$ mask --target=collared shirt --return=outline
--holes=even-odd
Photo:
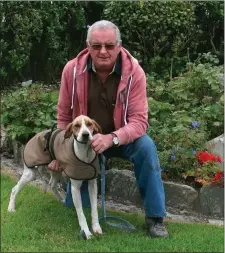
[[[90,57],[89,58],[87,63],[88,77],[88,116],[96,121],[102,128],[103,134],[107,134],[112,132],[115,130],[113,118],[114,109],[116,101],[117,90],[121,77],[121,57],[122,56],[118,55],[117,59],[112,71],[107,78],[107,79],[103,84],[98,77],[96,72],[95,67]]]

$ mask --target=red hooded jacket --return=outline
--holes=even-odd
[[[146,75],[136,59],[125,49],[121,47],[121,79],[118,87],[117,96],[114,112],[114,117],[115,133],[118,137],[120,145],[127,144],[144,135],[148,126],[148,107],[146,89]],[[85,49],[79,53],[77,57],[69,61],[65,66],[62,73],[61,84],[57,109],[57,127],[63,129],[76,117],[82,114],[87,116],[87,98],[88,80],[87,61],[89,54],[87,49]]]

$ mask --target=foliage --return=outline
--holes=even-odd
[[[179,177],[181,173],[190,170],[195,162],[195,153],[207,147],[205,143],[223,133],[223,126],[224,122],[223,113],[223,87],[221,83],[221,74],[223,70],[223,66],[214,66],[210,63],[214,57],[209,57],[208,53],[204,57],[205,64],[201,63],[200,58],[194,63],[188,63],[186,72],[167,83],[163,81],[157,80],[151,76],[147,75],[148,86],[149,118],[150,126],[147,133],[155,140],[159,152],[159,156],[162,168],[169,174],[171,178],[175,178]],[[209,58],[207,63],[205,58]]]
[[[196,23],[198,27],[201,32],[199,35],[199,40],[197,51],[200,52],[204,52],[208,51],[206,45],[211,46],[211,52],[219,58],[221,62],[223,62],[224,54],[224,1],[194,1],[193,4],[195,8]]]
[[[219,1],[208,1],[204,2],[194,1],[131,1],[127,2],[109,1],[77,1],[73,2],[47,1],[26,2],[16,1],[0,1],[1,34],[0,43],[1,48],[0,85],[5,88],[30,79],[47,83],[53,83],[60,78],[63,67],[67,61],[73,58],[85,45],[87,26],[103,18],[114,22],[120,27],[124,46],[140,61],[146,72],[167,80],[177,75],[184,70],[185,63],[198,58],[198,53],[211,52],[217,56],[223,64],[223,47],[224,42],[223,33],[224,3]]]
[[[75,2],[56,2],[52,1],[46,2],[41,1],[33,2],[9,2],[0,2],[1,32],[2,36],[0,41],[1,53],[0,81],[2,85],[7,86],[29,79],[36,80],[41,80],[49,83],[59,79],[63,67],[69,58],[73,57],[74,53],[78,53],[83,46],[84,39],[83,36],[86,31],[84,15],[84,11],[81,5]]]
[[[208,2],[202,3],[187,1],[169,1],[165,2],[157,1],[133,1],[128,3],[121,1],[122,2],[109,1],[104,11],[105,17],[114,22],[120,27],[123,43],[141,63],[146,71],[159,77],[168,79],[178,75],[184,68],[186,62],[195,59],[199,53],[210,51],[218,54],[223,55],[223,9],[224,3],[218,2]],[[220,56],[222,63],[224,61]]]
[[[14,84],[30,79],[34,81],[39,80],[49,84],[54,83],[59,80],[63,67],[67,61],[75,56],[85,45],[87,26],[100,19],[110,20],[119,26],[124,46],[137,58],[147,73],[148,85],[149,119],[150,127],[147,132],[155,141],[158,147],[161,164],[164,170],[168,170],[171,177],[175,177],[191,168],[195,158],[194,153],[203,149],[206,141],[223,133],[223,108],[224,102],[221,75],[224,67],[218,65],[223,63],[224,45],[223,29],[224,11],[224,2],[218,1],[169,1],[165,2],[155,1],[139,1],[121,2],[111,1],[105,2],[97,1],[81,2],[77,1],[73,2],[40,1],[34,2],[5,2],[0,2],[1,37],[0,42],[1,52],[0,81],[1,87],[7,88]],[[18,138],[25,142],[30,136],[46,127],[50,127],[55,118],[55,112],[56,98],[49,100],[50,92],[44,93],[40,88],[20,88],[3,96],[2,107],[2,122],[11,138]]]
[[[56,121],[56,106],[58,95],[58,91],[52,88],[45,88],[40,85],[36,84],[31,87],[25,88],[23,87],[7,93],[3,95],[1,102],[1,120],[2,124],[6,131],[7,135],[9,138],[18,140],[24,143],[31,137],[35,134],[41,131],[52,127],[52,126]]]

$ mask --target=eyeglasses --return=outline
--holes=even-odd
[[[89,42],[89,44],[93,50],[101,50],[103,46],[104,46],[106,50],[111,50],[115,49],[115,48],[117,44],[118,43],[112,44],[113,43],[105,44],[101,44],[93,43],[93,44]]]

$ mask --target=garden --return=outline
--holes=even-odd
[[[79,51],[85,47],[85,38],[88,25],[100,19],[107,19],[116,23],[120,28],[124,47],[128,49],[139,61],[146,73],[149,110],[149,127],[147,133],[152,137],[156,144],[162,169],[162,176],[164,180],[180,181],[195,187],[211,184],[223,185],[222,157],[212,153],[207,146],[207,142],[223,134],[224,130],[224,87],[223,73],[224,69],[223,54],[224,40],[223,36],[224,2],[166,2],[162,4],[158,2],[144,2],[140,1],[132,2],[107,2],[91,1],[84,2],[0,2],[0,17],[2,21],[1,57],[2,61],[0,68],[1,98],[1,123],[9,139],[18,141],[24,144],[36,133],[44,129],[49,128],[56,122],[56,110],[61,72],[63,67],[69,59],[73,58]],[[112,163],[128,169],[133,167],[128,163],[115,159]],[[26,80],[32,80],[29,85]]]
[[[169,240],[149,240],[143,228],[144,213],[131,211],[128,213],[114,211],[108,207],[106,212],[113,216],[120,216],[132,223],[138,229],[133,233],[118,230],[102,224],[104,235],[89,241],[81,240],[78,229],[79,225],[72,208],[67,208],[56,200],[52,194],[39,189],[38,183],[26,186],[18,197],[18,211],[12,214],[7,212],[8,199],[12,188],[22,171],[18,162],[14,168],[12,163],[1,164],[1,225],[2,229],[1,248],[3,252],[92,252],[223,252],[223,227],[207,224],[215,218],[223,219],[224,215],[223,199],[224,175],[224,159],[222,155],[214,152],[209,143],[224,134],[224,1],[218,1],[4,1],[0,1],[1,35],[0,39],[1,57],[0,73],[1,123],[1,137],[6,136],[6,145],[1,145],[1,158],[12,161],[15,156],[14,143],[21,147],[33,136],[40,131],[51,128],[56,122],[56,113],[61,75],[64,65],[86,47],[86,38],[88,27],[96,21],[103,19],[112,21],[120,28],[123,46],[137,59],[144,70],[147,78],[147,90],[149,125],[147,133],[155,142],[158,152],[166,194],[167,214],[173,210],[189,216],[198,213],[201,217],[200,222],[189,223],[165,221],[170,234]],[[106,162],[108,173],[106,179],[114,184],[111,193],[115,192],[116,198],[121,192],[122,179],[128,182],[126,195],[133,201],[137,196],[137,188],[132,176],[133,164],[120,159],[111,159]],[[90,210],[86,210],[88,223],[91,221]]]

